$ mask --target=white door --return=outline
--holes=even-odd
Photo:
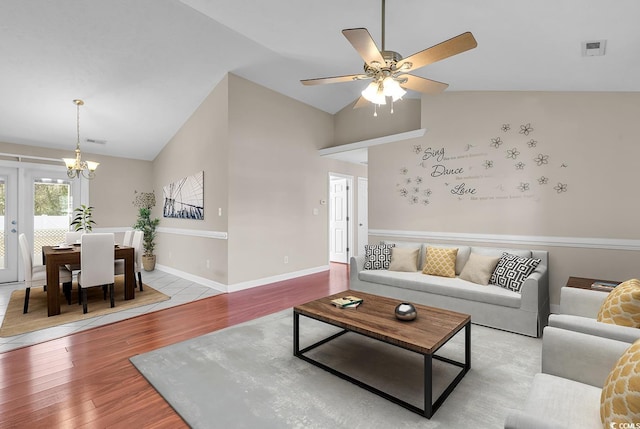
[[[0,215],[3,219],[0,223],[2,238],[0,241],[0,283],[11,282],[18,280],[18,220],[17,216],[18,172],[17,168],[4,167],[0,167]]]
[[[348,182],[346,178],[331,176],[330,178],[329,221],[330,241],[329,245],[330,249],[330,262],[348,263]]]
[[[365,245],[368,244],[368,179],[359,177],[358,181],[358,242],[357,255],[365,255]]]

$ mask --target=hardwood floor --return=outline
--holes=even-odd
[[[282,310],[321,297],[348,289],[348,265],[332,264],[329,271],[234,293],[215,296],[81,332],[62,338],[0,354],[0,428],[7,428],[73,428],[120,427],[179,428],[188,426],[147,382],[129,361],[129,357]]]

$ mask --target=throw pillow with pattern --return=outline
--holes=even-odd
[[[439,248],[428,246],[427,248],[425,264],[424,268],[422,272],[426,274],[444,277],[455,277],[455,265],[458,248]]]
[[[501,257],[490,279],[490,283],[519,293],[524,282],[529,275],[534,271],[541,261],[540,259],[522,257],[504,252]]]
[[[391,250],[396,244],[379,244],[377,245],[365,245],[365,257],[364,270],[375,270],[388,269],[391,261]]]
[[[600,322],[638,328],[640,328],[640,280],[636,279],[632,279],[624,282],[613,289],[608,295],[601,307],[597,316],[597,321]]]

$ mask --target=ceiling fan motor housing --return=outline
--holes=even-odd
[[[388,76],[393,75],[396,71],[396,64],[403,58],[398,52],[392,51],[382,51],[380,52],[385,62],[384,66],[375,61],[369,64],[365,63],[364,68],[365,73],[370,77],[375,78],[384,78]]]

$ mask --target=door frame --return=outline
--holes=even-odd
[[[346,251],[347,255],[346,259],[348,264],[352,255],[353,255],[354,231],[353,200],[353,182],[354,176],[330,172],[328,174],[328,179],[327,183],[328,189],[327,195],[330,197],[332,176],[342,179],[346,179],[347,183],[347,197],[345,201],[346,208],[344,207],[347,218],[347,236]],[[329,246],[332,232],[330,222],[330,213],[328,212],[327,222],[328,240],[329,238],[328,244]],[[327,255],[329,262],[331,262],[330,253],[330,249],[327,247]],[[327,206],[327,211],[331,210],[331,197],[329,199],[329,203]]]
[[[50,174],[54,178],[60,178],[69,179],[64,165],[43,164],[27,161],[31,159],[60,162],[59,159],[23,156],[10,154],[21,161],[0,160],[0,167],[14,169],[17,173],[17,190],[15,206],[17,210],[16,221],[16,229],[15,238],[6,241],[7,263],[15,264],[16,274],[13,280],[3,280],[4,283],[20,281],[24,281],[24,269],[22,260],[19,256],[18,234],[24,233],[27,237],[29,242],[33,244],[33,180],[35,176],[46,175]],[[88,204],[89,198],[89,180],[83,177],[79,179],[72,179],[72,186],[71,191],[75,207],[81,204]]]
[[[357,199],[358,203],[357,212],[358,219],[357,242],[357,247],[355,255],[360,256],[364,256],[365,249],[364,245],[368,244],[368,177],[358,177]],[[361,221],[366,214],[366,231],[361,235],[360,226]],[[361,192],[363,183],[366,183],[367,191],[366,193]]]

